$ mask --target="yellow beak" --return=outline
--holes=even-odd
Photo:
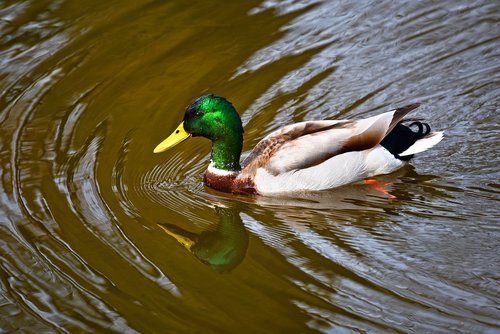
[[[183,121],[171,135],[156,146],[153,152],[158,153],[163,152],[172,147],[176,145],[190,137],[191,137],[191,134],[187,133],[184,128]]]
[[[195,242],[187,237],[180,234],[174,232],[169,229],[168,227],[161,224],[157,224],[159,227],[163,229],[166,233],[174,238],[188,250],[190,251]]]

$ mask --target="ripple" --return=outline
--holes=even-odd
[[[123,210],[131,217],[137,219],[140,217],[139,211],[134,205],[128,194],[128,186],[124,178],[124,170],[127,164],[127,158],[131,149],[129,147],[132,140],[132,130],[125,138],[120,146],[119,155],[113,167],[112,178],[113,176],[112,186],[114,193],[117,195],[119,203]]]
[[[154,281],[167,281],[160,285],[166,285],[172,293],[178,294],[178,290],[173,283],[168,280],[151,261],[147,259],[127,236],[120,226],[119,221],[107,203],[97,182],[98,164],[100,160],[98,154],[104,141],[106,129],[103,122],[88,139],[84,147],[73,156],[60,178],[59,184],[65,184],[68,203],[72,210],[92,234],[99,239],[101,243],[112,249],[144,275]]]
[[[1,3],[0,8],[0,302],[0,327],[6,331],[133,332],[231,332],[243,328],[250,332],[374,332],[494,332],[499,326],[498,169],[497,165],[499,54],[498,4],[491,2],[377,2],[279,1],[191,4],[180,1],[85,3],[22,0]],[[179,123],[187,101],[208,91],[227,96],[240,109],[245,126],[245,150],[252,148],[267,133],[289,123],[322,118],[347,118],[368,116],[415,100],[423,103],[414,117],[426,119],[435,129],[447,131],[443,143],[413,160],[412,166],[379,178],[394,199],[366,185],[356,184],[324,192],[291,194],[283,197],[237,196],[205,188],[201,179],[208,162],[209,143],[194,139],[160,156],[150,152],[165,129]],[[177,232],[192,237],[196,248],[187,250],[171,235]],[[170,237],[157,225],[172,228]]]
[[[195,155],[191,160],[186,162],[182,152],[177,152],[163,164],[156,166],[152,169],[141,175],[137,186],[137,190],[140,195],[160,205],[174,210],[194,222],[196,221],[206,224],[206,220],[200,218],[200,216],[194,213],[197,209],[201,209],[201,205],[206,205],[202,195],[203,187],[201,177],[203,169],[206,168],[204,163],[198,162],[203,160],[200,155]]]

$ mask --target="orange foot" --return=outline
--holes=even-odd
[[[385,188],[389,185],[391,185],[391,183],[381,183],[379,182],[375,179],[366,179],[368,180],[364,180],[364,184],[370,185],[371,187],[377,191],[381,192],[387,196],[390,200],[394,199],[398,198],[397,197],[389,193],[387,189]]]

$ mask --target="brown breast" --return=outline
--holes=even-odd
[[[238,178],[239,173],[235,173],[230,175],[219,175],[214,173],[207,170],[204,175],[204,183],[208,186],[214,189],[224,192],[239,194],[258,194],[255,184],[250,178]]]

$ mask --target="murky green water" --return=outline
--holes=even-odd
[[[500,214],[499,206],[500,8],[498,1],[387,1],[374,3],[343,1],[111,1],[17,0],[0,2],[0,332],[235,333],[303,333],[308,332],[497,333],[500,329]],[[208,164],[209,142],[195,138],[166,153],[153,156],[153,147],[177,126],[189,101],[209,91],[229,98],[239,110],[245,125],[245,151],[250,150],[264,135],[288,123],[311,119],[364,117],[416,101],[423,102],[415,116],[424,118],[437,130],[446,130],[445,140],[396,173],[379,178],[398,199],[393,200],[366,185],[353,185],[329,191],[275,198],[233,196],[219,193],[202,186],[202,173]]]

